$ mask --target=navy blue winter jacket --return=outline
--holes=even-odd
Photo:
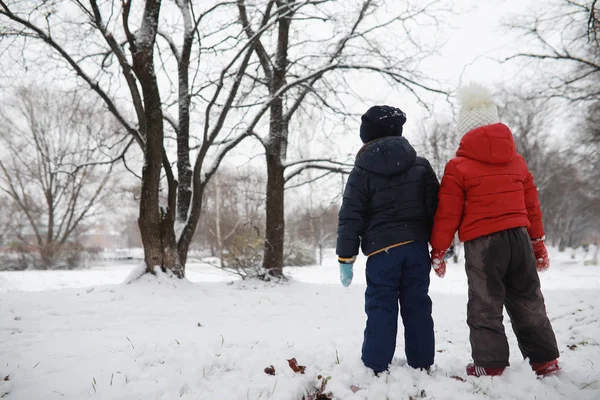
[[[336,252],[339,257],[348,258],[357,255],[360,243],[364,254],[368,255],[392,245],[408,241],[429,241],[436,209],[439,182],[429,162],[421,157],[417,157],[416,152],[406,139],[400,136],[391,136],[382,138],[369,143],[363,147],[356,157],[355,165],[348,178],[339,215],[337,245]]]

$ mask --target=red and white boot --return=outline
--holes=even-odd
[[[551,361],[543,363],[530,363],[533,370],[538,376],[545,376],[551,374],[560,370],[560,367],[557,359]]]
[[[466,368],[466,372],[468,376],[473,376],[477,377],[484,376],[501,376],[505,369],[504,367],[497,368],[479,367],[472,363],[469,363]]]

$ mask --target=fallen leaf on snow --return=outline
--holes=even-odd
[[[353,385],[350,388],[353,393],[356,393],[358,391],[363,389],[357,386]]]
[[[298,363],[296,359],[294,358],[287,360],[290,367],[294,372],[304,374],[305,372],[306,367],[304,366],[298,365]]]
[[[273,365],[270,365],[270,367],[266,367],[264,370],[265,373],[269,375],[275,375],[275,369]]]

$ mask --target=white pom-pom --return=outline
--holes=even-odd
[[[495,105],[492,99],[491,92],[487,88],[480,84],[476,83],[472,83],[457,90],[458,98],[463,110],[472,110],[480,108],[486,108]]]

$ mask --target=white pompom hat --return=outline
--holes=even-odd
[[[461,107],[458,118],[458,122],[456,127],[457,131],[461,136],[474,129],[483,126],[499,123],[500,120],[496,104],[493,102],[490,91],[482,85],[476,83],[472,83],[467,86],[461,87],[458,91],[458,96]]]

